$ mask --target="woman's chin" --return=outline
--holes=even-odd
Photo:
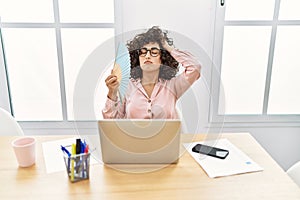
[[[146,72],[151,72],[158,71],[160,66],[160,64],[154,64],[150,63],[152,64],[146,64],[141,66],[141,69]]]

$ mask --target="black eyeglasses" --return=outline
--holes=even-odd
[[[143,48],[139,49],[138,52],[139,56],[144,57],[147,55],[148,51],[149,51],[151,56],[153,57],[157,57],[160,53],[160,49],[159,49],[155,47],[150,48],[152,49]]]

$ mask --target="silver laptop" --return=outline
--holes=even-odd
[[[102,120],[98,121],[98,124],[103,162],[107,164],[158,164],[177,163],[179,156],[180,144],[181,120],[123,120],[113,119],[111,120]]]

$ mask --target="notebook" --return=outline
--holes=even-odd
[[[107,164],[157,164],[176,163],[179,159],[181,120],[128,120],[112,119],[110,120],[102,120],[98,121],[98,127],[100,139],[102,158],[103,162]]]

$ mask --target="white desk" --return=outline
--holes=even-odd
[[[29,168],[18,168],[17,162],[10,144],[15,137],[0,137],[0,200],[24,199],[41,200],[49,199],[53,200],[80,199],[143,199],[187,199],[224,199],[228,200],[237,199],[250,200],[257,199],[284,200],[300,200],[300,191],[298,187],[278,165],[255,140],[250,134],[242,133],[240,134],[223,134],[222,137],[226,138],[239,148],[260,165],[264,168],[264,171],[213,179],[209,178],[202,169],[187,152],[181,157],[179,163],[175,165],[170,165],[160,170],[149,173],[140,174],[124,173],[99,164],[91,165],[90,180],[70,184],[65,171],[49,174],[46,173],[43,157],[41,143],[45,141],[56,140],[72,136],[40,136],[36,138],[38,142],[37,147],[38,155],[36,165]],[[182,138],[184,140],[192,136],[191,134],[184,134]],[[198,134],[196,140],[203,140],[203,135]]]

